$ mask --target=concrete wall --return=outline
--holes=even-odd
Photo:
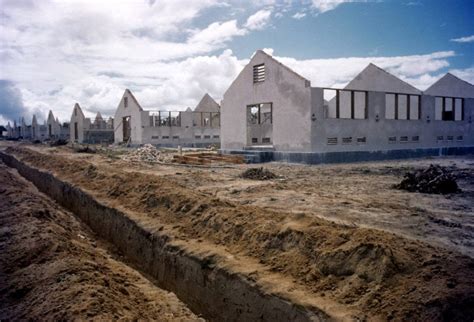
[[[189,110],[181,112],[181,122],[180,126],[150,126],[150,114],[147,110],[142,113],[143,119],[143,134],[142,143],[147,143],[159,146],[164,146],[173,147],[177,146],[194,147],[204,147],[213,144],[220,145],[220,127],[193,126],[193,118],[194,112]]]
[[[133,96],[129,90],[126,90],[117,108],[114,118],[114,143],[123,143],[123,117],[130,117],[131,127],[131,144],[142,144],[143,131],[142,129],[143,111],[141,107]],[[127,97],[128,103],[127,107],[124,106],[124,98]]]
[[[150,111],[144,111],[128,89],[126,90],[120,102],[115,115],[114,122],[114,142],[119,143],[123,142],[123,117],[131,116],[131,145],[152,144],[158,146],[163,146],[174,147],[179,146],[201,147],[220,143],[220,128],[215,126],[211,127],[193,125],[193,118],[194,112],[190,109],[181,112],[181,126],[152,126],[150,120]],[[206,94],[200,104],[200,110],[206,113],[208,108],[215,112],[216,104],[209,95]],[[128,96],[128,107],[124,107],[124,98]],[[197,135],[201,138],[196,139]]]
[[[385,92],[368,91],[368,119],[355,120],[351,119],[328,119],[324,117],[323,100],[323,88],[312,88],[313,110],[317,119],[312,122],[312,152],[365,151],[445,147],[474,146],[474,126],[468,117],[474,118],[474,99],[465,98],[464,121],[435,121],[435,96],[422,95],[421,100],[421,116],[419,120],[401,120],[385,119]],[[328,144],[328,138],[337,138],[337,144]],[[343,143],[343,138],[352,138],[352,143]],[[366,143],[358,143],[356,138],[366,138]],[[388,137],[396,137],[396,142],[390,144]],[[409,138],[407,142],[401,142],[400,138],[405,136]],[[418,142],[412,139],[418,135]],[[438,140],[438,136],[443,136],[443,140]],[[457,140],[460,135],[463,140]],[[453,140],[446,139],[452,136]]]
[[[273,107],[273,145],[276,150],[297,151],[311,151],[311,117],[310,113],[311,97],[311,90],[309,82],[272,58],[262,51],[258,51],[225,93],[222,103],[221,112],[221,148],[226,149],[242,149],[248,146],[247,106],[252,104],[265,103],[271,102]],[[253,83],[253,66],[263,63],[265,64],[265,81],[258,83]]]
[[[85,121],[85,117],[81,109],[78,104],[76,104],[73,109],[70,121],[70,128],[69,126],[70,134],[70,138],[71,142],[76,142],[81,143],[84,141]],[[77,134],[78,136],[76,140],[75,136],[75,125],[77,122]]]

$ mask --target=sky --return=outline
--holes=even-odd
[[[196,105],[206,92],[218,101],[257,49],[263,49],[311,81],[312,86],[343,87],[371,61],[423,91],[448,71],[469,82],[474,84],[474,0],[300,0],[100,0],[0,0],[0,125],[24,117],[29,125],[34,112],[42,122],[50,109],[62,122],[69,121],[75,101],[79,103],[87,116],[92,117],[98,112],[112,117],[126,87],[130,89],[144,108],[151,110],[182,110]]]

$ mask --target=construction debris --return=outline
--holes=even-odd
[[[171,154],[165,153],[161,153],[157,148],[150,144],[146,144],[132,151],[123,157],[123,160],[134,162],[171,162],[172,158]]]
[[[74,146],[73,149],[76,153],[91,153],[93,154],[97,152],[98,151],[94,148],[92,148],[87,145],[83,146]]]
[[[258,168],[252,168],[248,169],[241,174],[240,177],[248,179],[257,180],[269,180],[277,178],[277,175],[267,169],[265,169],[262,167]]]
[[[400,184],[395,185],[395,188],[405,190],[412,192],[416,192],[438,194],[444,194],[460,192],[460,190],[457,184],[455,177],[447,168],[432,164],[426,169],[421,169],[406,173]]]
[[[205,153],[190,153],[182,155],[173,155],[173,162],[182,164],[195,165],[209,165],[232,164],[241,164],[245,163],[245,158],[240,155],[225,155],[214,153],[209,153],[203,152]]]
[[[58,139],[50,141],[49,145],[52,147],[66,145],[68,144],[68,141],[63,139]]]

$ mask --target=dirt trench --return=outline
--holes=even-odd
[[[44,321],[87,320],[91,321],[132,320],[140,319],[162,321],[204,321],[188,309],[175,295],[157,287],[145,277],[124,263],[111,245],[97,238],[87,226],[82,223],[71,213],[40,192],[13,169],[8,167],[0,160],[0,321]]]
[[[159,286],[174,293],[195,312],[212,321],[322,321],[329,320],[329,316],[322,310],[314,306],[295,302],[283,296],[267,292],[246,275],[218,265],[216,255],[200,251],[198,246],[194,251],[184,246],[178,241],[169,236],[163,228],[148,227],[146,222],[131,219],[129,215],[113,207],[109,207],[99,202],[89,194],[70,184],[57,179],[53,174],[41,171],[30,166],[10,155],[0,152],[0,158],[9,166],[17,169],[20,174],[34,184],[38,189],[51,197],[64,207],[74,213],[98,235],[110,242],[116,247],[141,270],[154,278]]]

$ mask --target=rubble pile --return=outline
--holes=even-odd
[[[244,171],[240,176],[241,177],[246,179],[259,180],[269,180],[277,178],[277,175],[272,172],[269,170],[262,167],[258,168],[250,168]]]
[[[87,145],[85,146],[77,146],[73,147],[73,150],[77,153],[89,153],[93,154],[97,152],[98,151],[94,148],[92,148]]]
[[[68,144],[68,141],[63,139],[58,139],[50,141],[49,145],[52,147],[66,145]]]
[[[134,150],[123,157],[124,160],[134,162],[171,162],[172,158],[170,154],[165,153],[161,153],[157,148],[150,144],[146,144],[141,147]]]
[[[444,194],[460,192],[459,188],[456,181],[456,178],[447,168],[436,165],[431,165],[426,169],[421,169],[406,173],[400,184],[395,185],[395,188],[405,190],[412,192],[416,192],[438,194]]]

